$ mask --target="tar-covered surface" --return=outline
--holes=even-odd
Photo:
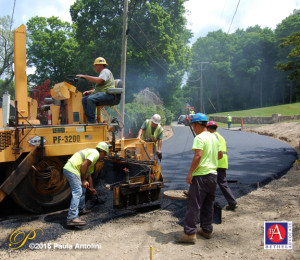
[[[243,132],[224,129],[219,129],[219,132],[223,135],[227,142],[229,161],[229,169],[227,173],[228,180],[236,180],[236,183],[230,183],[233,192],[237,198],[248,193],[257,187],[257,182],[261,186],[274,179],[278,178],[287,172],[292,165],[296,158],[296,153],[291,147],[284,143],[266,136],[262,136]],[[66,225],[67,210],[41,215],[35,215],[25,212],[17,208],[7,197],[0,206],[0,223],[1,229],[5,231],[0,237],[0,249],[8,249],[9,242],[11,232],[20,228],[28,227],[33,229],[39,227],[43,228],[44,236],[35,236],[34,243],[41,243],[56,239],[66,233],[90,229],[96,226],[101,225],[113,219],[121,218],[124,219],[144,211],[158,209],[156,204],[137,210],[132,209],[124,210],[114,210],[112,204],[112,192],[105,189],[105,183],[99,182],[96,187],[99,197],[99,202],[94,197],[87,200],[87,209],[91,211],[88,215],[83,217],[87,222],[87,226],[79,228],[68,228]],[[194,154],[191,149],[193,141],[193,136],[189,128],[185,126],[173,126],[174,136],[163,142],[162,151],[163,157],[161,165],[164,178],[166,182],[162,192],[168,189],[188,189],[186,182],[186,176],[188,171]],[[161,207],[171,211],[174,216],[178,217],[179,224],[182,224],[183,219],[186,209],[186,201],[179,201],[164,199],[162,195]],[[216,200],[221,207],[227,204],[218,187],[216,195]]]
[[[280,177],[290,169],[297,158],[297,154],[294,149],[285,143],[277,140],[270,137],[239,131],[224,129],[217,129],[227,142],[227,146],[229,162],[229,168],[227,171],[227,179],[231,181],[238,181],[229,184],[234,194],[237,198],[246,194],[257,188],[266,184],[272,180]],[[189,127],[183,126],[173,126],[174,136],[163,142],[162,151],[163,155],[162,166],[162,172],[167,183],[165,189],[188,189],[186,182],[186,178],[194,153],[191,149],[194,138]],[[222,207],[227,203],[218,187],[216,195],[216,200]]]

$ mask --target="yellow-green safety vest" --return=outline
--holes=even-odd
[[[80,177],[81,175],[80,168],[85,159],[89,158],[91,161],[91,163],[87,170],[86,174],[86,178],[94,172],[94,167],[97,162],[99,158],[99,153],[96,149],[90,148],[86,148],[86,149],[76,152],[68,161],[63,168],[79,176]]]
[[[163,127],[162,129],[161,125],[157,125],[156,129],[155,130],[153,135],[152,132],[152,126],[151,122],[153,121],[149,120],[146,120],[146,128],[143,132],[141,137],[143,140],[149,138],[150,138],[155,142],[157,142],[157,139],[159,135],[163,132]]]
[[[110,71],[109,70],[110,74],[110,79],[103,84],[103,85],[101,84],[97,84],[94,92],[92,93],[105,92],[109,88],[115,88],[114,78],[112,72]]]
[[[228,156],[227,151],[226,140],[217,132],[212,133],[215,134],[215,135],[219,141],[221,145],[221,149],[223,154],[223,156],[222,158],[218,160],[218,168],[223,168],[228,169]]]

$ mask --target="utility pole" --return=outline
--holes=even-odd
[[[200,107],[200,111],[201,113],[205,113],[205,108],[203,98],[204,89],[203,86],[203,75],[202,71],[207,69],[207,66],[204,66],[210,63],[208,62],[199,62],[195,64],[200,64],[200,84],[199,91]]]
[[[124,0],[123,20],[123,24],[122,43],[122,48],[121,67],[121,78],[123,85],[123,92],[121,96],[120,109],[121,114],[123,118],[122,126],[122,130],[121,137],[123,137],[124,124],[125,106],[125,90],[126,70],[126,61],[127,43],[127,39],[128,19],[128,0]]]

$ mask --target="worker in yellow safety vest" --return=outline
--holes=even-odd
[[[95,70],[100,76],[93,76],[78,74],[77,77],[83,78],[87,80],[92,83],[96,83],[95,89],[90,90],[83,92],[82,104],[89,123],[96,123],[95,117],[96,103],[104,104],[115,99],[113,94],[106,93],[108,88],[115,88],[114,79],[112,72],[107,68],[108,65],[106,61],[103,57],[99,57],[95,59],[94,64],[93,63]]]
[[[95,196],[97,195],[97,191],[95,190],[91,176],[94,172],[96,163],[101,160],[109,153],[109,149],[108,144],[104,142],[97,143],[96,149],[90,148],[85,149],[75,153],[68,161],[63,168],[63,172],[70,185],[72,193],[72,197],[68,213],[67,220],[67,226],[81,226],[86,225],[86,221],[81,220],[78,216],[86,214],[85,205],[85,197],[86,189],[89,189],[92,195]]]
[[[138,133],[138,137],[136,138],[141,139],[147,141],[151,141],[157,143],[157,155],[160,160],[162,159],[162,155],[161,151],[163,135],[163,129],[161,125],[160,126],[161,120],[161,116],[157,114],[154,114],[151,119],[152,120],[147,119],[143,124],[140,129]]]
[[[227,210],[233,210],[237,207],[237,203],[235,197],[232,192],[228,184],[228,182],[226,178],[226,171],[228,168],[228,158],[226,140],[222,137],[220,133],[217,132],[217,123],[214,121],[209,121],[207,124],[207,129],[210,133],[214,134],[219,141],[221,145],[221,147],[223,154],[223,158],[222,158],[218,160],[217,177],[217,182],[224,196],[228,203]]]
[[[232,118],[229,113],[227,116],[228,129],[229,128],[231,127]]]

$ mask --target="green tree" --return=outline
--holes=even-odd
[[[187,85],[184,87],[185,93],[190,93],[190,99],[188,100],[189,104],[193,105],[197,111],[205,112],[212,111],[213,107],[211,106],[210,101],[213,100],[217,111],[221,111],[226,107],[228,107],[227,103],[230,102],[230,95],[224,100],[224,93],[232,90],[232,85],[228,82],[232,76],[231,65],[235,48],[232,40],[232,36],[226,34],[220,30],[215,32],[211,32],[205,37],[200,38],[192,45],[192,55],[193,65],[189,73],[189,79]],[[202,97],[204,104],[203,108],[200,107],[200,101],[201,87],[203,87],[203,92]]]
[[[7,91],[11,94],[13,94],[12,82],[13,80],[14,75],[13,70],[13,61],[14,63],[13,54],[14,50],[13,49],[13,34],[10,30],[11,17],[7,16],[3,16],[5,17],[0,17],[0,80],[1,78],[0,85],[1,91],[1,95]]]
[[[299,99],[299,83],[297,73],[297,64],[299,61],[299,57],[297,54],[298,44],[299,44],[297,35],[300,30],[300,10],[294,10],[292,14],[282,21],[276,28],[275,33],[277,39],[277,43],[280,47],[278,53],[278,58],[277,62],[278,64],[277,68],[281,70],[282,77],[281,84],[286,86],[285,92],[284,101],[289,103],[294,102]]]
[[[299,101],[300,99],[300,33],[299,32],[295,33],[294,33],[287,38],[285,40],[280,46],[283,47],[288,48],[292,47],[291,51],[287,57],[289,62],[285,63],[279,63],[277,67],[281,70],[290,73],[288,77],[288,79],[292,81],[295,84],[296,88],[295,92],[296,96],[296,100],[294,101]]]
[[[54,83],[57,83],[65,80],[66,75],[76,74],[78,71],[77,52],[78,54],[78,45],[74,37],[74,33],[75,25],[71,25],[67,22],[62,22],[59,18],[55,17],[46,18],[42,17],[32,17],[27,24],[27,28],[29,36],[27,57],[29,66],[33,66],[37,69],[34,74],[28,76],[28,81],[34,84],[38,84],[49,79]]]
[[[273,49],[276,47],[275,42],[274,34],[272,30],[268,28],[263,29],[258,25],[253,27],[249,27],[246,31],[241,30],[236,33],[239,37],[237,39],[237,50],[233,62],[233,69],[237,85],[241,87],[239,92],[240,100],[242,100],[241,108],[259,107],[264,106],[268,103],[268,99],[273,91],[276,84],[274,72],[274,68],[276,56],[276,51]]]

